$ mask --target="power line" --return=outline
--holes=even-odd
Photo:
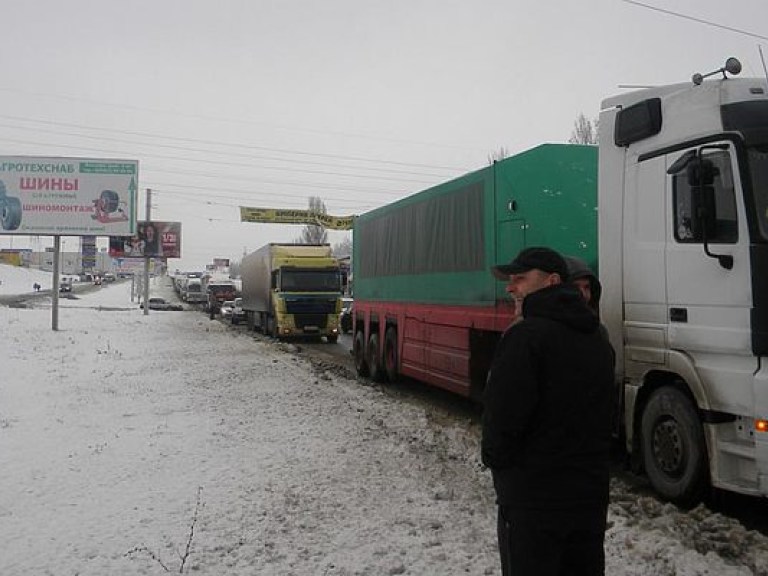
[[[403,182],[420,182],[413,178],[407,179],[381,175],[373,176],[369,174],[357,174],[353,172],[338,172],[314,170],[289,166],[259,166],[250,164],[217,160],[200,159],[154,153],[150,153],[153,158],[191,162],[198,164],[210,164],[218,166],[226,166],[262,170],[288,171],[294,173],[300,173],[331,176],[341,176],[353,178],[384,180]],[[129,145],[133,143],[107,137],[83,135],[73,135],[82,138],[87,138],[99,140],[113,141],[123,145]],[[62,135],[58,132],[36,129],[32,129],[39,132]],[[186,149],[192,151],[209,154],[209,151],[197,149]],[[125,152],[111,152],[112,153],[135,155],[135,151]],[[137,143],[142,146],[163,146],[158,144]],[[431,176],[435,178],[443,177],[436,174],[423,174],[423,176]],[[280,159],[285,162],[295,162],[288,159]],[[223,152],[213,152],[213,154],[228,154]],[[1,122],[0,127],[9,127]],[[422,183],[427,183],[432,181],[421,180]],[[376,168],[366,168],[362,169],[377,170]],[[165,146],[170,148],[179,149],[173,146]],[[407,172],[400,172],[407,175]]]
[[[307,182],[284,180],[274,180],[244,176],[235,176],[231,175],[223,177],[219,174],[215,174],[177,170],[159,169],[147,168],[142,166],[141,171],[157,172],[162,173],[198,176],[208,178],[217,178],[221,180],[234,180],[251,182],[255,182],[285,186],[298,186],[316,188],[330,190],[346,190],[354,192],[386,193],[389,191],[383,190],[377,190],[358,186],[352,187],[336,184],[323,184],[315,182]],[[0,138],[0,141],[14,142],[23,144],[42,145],[42,143],[10,138]],[[106,152],[102,149],[93,148],[86,146],[82,146],[78,145],[75,149],[82,150],[86,150],[92,152]],[[72,149],[72,145],[64,145],[45,143],[46,146],[54,148],[63,148]],[[116,152],[111,150],[107,153],[114,154],[127,154],[123,152]],[[211,188],[210,187],[200,188],[207,190]],[[132,155],[130,152],[126,155]]]
[[[633,0],[620,0],[623,2],[669,15],[703,24],[737,33],[743,35],[761,39],[768,40],[768,37],[742,30],[737,28],[724,25],[714,22],[691,16],[684,14],[661,8]]]
[[[140,145],[213,155],[221,155],[259,160],[271,160],[281,162],[296,162],[295,158],[284,158],[272,156],[262,156],[240,153],[232,151],[221,151],[172,145],[153,142],[134,142],[106,136],[96,136],[92,135],[24,127],[6,124],[0,124],[3,127],[19,130],[27,130],[47,134],[51,134],[111,142],[117,142],[124,145]],[[304,164],[323,166],[335,166],[348,169],[376,171],[389,173],[444,178],[444,175],[428,173],[421,173],[395,169],[363,166],[352,166],[344,164],[332,164],[302,160],[300,161]],[[156,154],[154,156],[169,159],[208,163],[222,164],[236,166],[244,166],[268,169],[282,169],[278,167],[262,166],[254,166],[229,162],[194,159]],[[209,142],[212,144],[242,148],[247,146],[232,144]],[[177,140],[190,140],[154,135],[153,138],[167,138]],[[39,121],[11,118],[17,121],[35,122]],[[113,131],[118,133],[122,132],[132,135],[138,134],[125,131]],[[51,124],[66,125],[68,124],[51,122]],[[79,128],[94,129],[89,127],[75,126]],[[9,118],[0,114],[0,118]],[[364,175],[360,177],[370,177],[370,175]],[[141,136],[150,136],[148,133]]]
[[[196,196],[191,197],[183,192],[174,190],[156,185],[150,186],[154,192],[161,197],[166,195],[183,198],[185,202],[215,206],[238,208],[242,205],[247,204],[253,205],[255,200],[262,204],[267,204],[271,208],[295,208],[295,205],[288,205],[284,202],[279,201],[287,197],[300,198],[306,202],[307,196],[286,195],[280,192],[278,202],[274,202],[273,199],[266,199],[266,202],[260,202],[261,198],[245,198],[223,195],[212,193],[206,196],[206,198],[215,198],[221,200],[231,200],[235,203],[218,202]],[[361,213],[393,201],[394,200],[387,200],[380,203],[364,203],[349,201],[341,201],[331,198],[334,204],[340,206],[351,206],[352,212]],[[328,197],[321,197],[325,204]]]
[[[245,119],[236,119],[184,113],[173,110],[161,110],[121,104],[115,104],[64,95],[60,95],[21,91],[0,87],[0,92],[8,92],[25,95],[29,95],[83,102],[106,107],[127,109],[186,118],[194,118],[239,125],[248,124],[268,127],[291,131],[325,135],[331,135],[403,144],[411,144],[436,147],[447,149],[468,150],[478,151],[480,150],[463,146],[449,145],[432,142],[422,142],[404,139],[373,136],[335,131],[300,128],[279,125]]]

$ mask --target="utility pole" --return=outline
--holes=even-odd
[[[59,301],[60,271],[61,236],[57,235],[54,238],[53,272],[52,303],[52,331],[58,331],[59,327]]]
[[[146,254],[146,243],[145,245],[144,278],[145,282],[144,287],[144,295],[143,299],[144,305],[144,315],[149,315],[149,288],[150,266],[150,260],[151,256]],[[146,207],[145,211],[146,215],[146,220],[148,223],[151,219],[151,189],[147,188],[146,191]]]

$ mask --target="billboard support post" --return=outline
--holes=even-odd
[[[54,238],[53,274],[52,291],[52,331],[58,331],[59,302],[60,286],[60,274],[61,242],[61,236],[57,235]]]
[[[149,315],[149,288],[150,266],[150,256],[145,254],[144,263],[144,315]],[[146,189],[146,220],[151,222],[151,189]]]

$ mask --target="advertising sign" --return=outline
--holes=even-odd
[[[0,156],[0,234],[49,235],[129,235],[135,232],[135,209],[138,180],[138,162],[133,160],[97,159],[48,157]]]
[[[181,258],[181,222],[147,221],[138,221],[136,234],[128,237],[110,237],[109,254],[112,258],[142,258],[146,256],[168,258]]]
[[[286,224],[313,224],[330,229],[339,230],[352,230],[354,222],[354,216],[349,216],[339,217],[307,210],[278,209],[246,207],[240,206],[241,222],[283,223]]]
[[[117,274],[124,275],[132,275],[139,276],[144,273],[144,260],[136,258],[116,258],[112,260],[113,268]],[[150,272],[154,272],[159,267],[160,263],[154,260],[150,260]]]
[[[96,267],[97,253],[96,236],[89,235],[81,237],[81,260],[83,269],[91,269]]]

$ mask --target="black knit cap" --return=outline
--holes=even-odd
[[[511,275],[522,273],[535,269],[548,273],[557,273],[564,282],[568,277],[568,268],[565,260],[558,252],[546,247],[530,247],[523,250],[517,255],[513,261],[506,265],[501,265],[492,267],[492,271],[495,277],[501,280],[508,280]]]

